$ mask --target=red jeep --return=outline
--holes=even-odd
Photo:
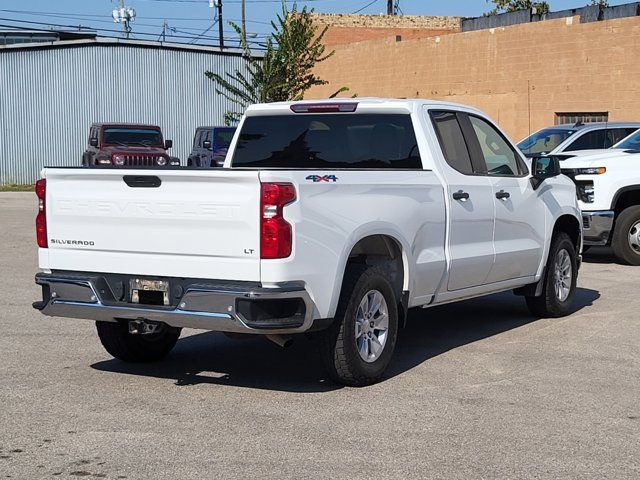
[[[170,156],[165,152],[172,147],[172,140],[164,140],[160,127],[152,125],[119,123],[95,123],[91,125],[87,148],[83,154],[82,165],[88,167],[105,166],[128,167],[163,167],[180,165],[179,159]]]

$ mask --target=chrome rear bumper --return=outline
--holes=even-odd
[[[289,334],[305,332],[312,327],[314,306],[310,296],[300,284],[286,284],[273,289],[251,285],[198,282],[188,285],[173,306],[140,305],[128,302],[114,300],[109,284],[101,274],[77,274],[38,273],[35,279],[37,284],[43,287],[43,300],[32,305],[44,315],[95,320],[99,321],[142,320],[165,323],[171,326],[229,332],[263,334]],[[278,318],[260,313],[266,311],[273,312],[273,306],[277,308],[285,304],[291,307],[286,318]]]

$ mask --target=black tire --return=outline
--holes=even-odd
[[[392,288],[383,269],[379,267],[369,267],[365,265],[352,265],[347,268],[337,309],[335,319],[331,326],[318,334],[321,357],[331,379],[338,383],[350,386],[365,386],[378,382],[382,377],[392,357],[397,337],[398,323],[397,301]],[[356,314],[359,306],[366,294],[375,290],[382,294],[387,305],[388,327],[386,340],[380,354],[374,361],[368,362],[361,357],[356,343]]]
[[[163,325],[158,333],[143,335],[129,334],[127,322],[106,322],[96,321],[98,335],[103,346],[112,356],[122,361],[136,363],[157,361],[162,359],[172,350],[180,336],[181,329]]]
[[[545,318],[553,318],[562,317],[570,314],[572,310],[576,287],[578,270],[577,261],[577,256],[574,245],[570,237],[565,232],[557,232],[552,239],[543,286],[542,295],[538,297],[530,296],[525,297],[527,306],[532,314],[538,317]],[[565,300],[561,300],[555,287],[556,277],[555,266],[558,258],[562,251],[568,252],[571,269],[571,278],[568,296]]]
[[[640,221],[640,206],[631,206],[622,211],[618,216],[615,223],[614,231],[612,236],[611,247],[616,258],[620,263],[637,266],[640,265],[640,245],[634,242],[635,248],[632,245],[629,239],[630,234],[635,235],[636,241],[640,241],[640,237],[638,236],[638,232]]]

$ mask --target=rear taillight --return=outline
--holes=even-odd
[[[48,248],[46,216],[46,179],[41,179],[36,182],[35,188],[35,192],[38,198],[39,206],[39,210],[36,219],[36,231],[37,243],[40,248]]]
[[[283,217],[283,207],[296,199],[295,187],[289,183],[261,183],[261,259],[272,259],[285,258],[291,255],[292,248],[292,230],[291,226]]]

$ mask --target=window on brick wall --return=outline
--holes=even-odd
[[[602,122],[608,122],[608,112],[555,112],[555,125],[564,124],[574,124],[579,122],[583,123]]]

